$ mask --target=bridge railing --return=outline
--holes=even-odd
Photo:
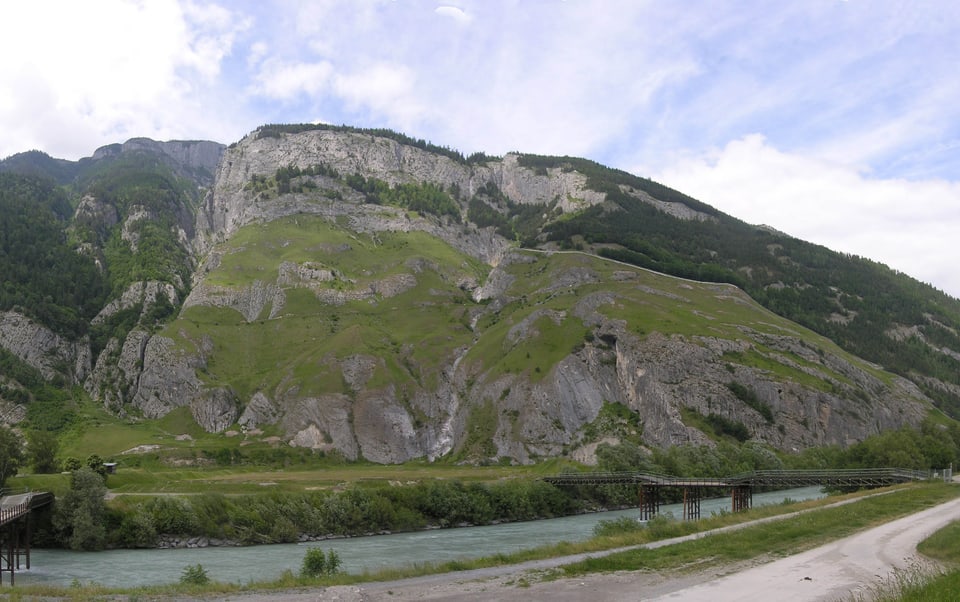
[[[728,485],[723,479],[692,477],[680,477],[655,473],[643,472],[572,472],[543,477],[543,480],[556,484],[598,484],[625,483],[645,485],[670,486],[690,486],[723,487]]]
[[[716,478],[684,477],[642,472],[595,472],[565,473],[544,477],[543,480],[555,484],[571,485],[578,484],[606,484],[619,483],[662,486],[698,487],[775,486],[834,485],[843,486],[878,486],[932,478],[928,472],[899,468],[881,468],[877,469],[768,470],[743,473],[729,477]]]
[[[27,500],[17,505],[4,507],[0,507],[0,525],[4,525],[20,518],[26,515],[30,512],[31,508],[30,500]]]
[[[764,486],[769,485],[838,485],[842,486],[873,485],[885,485],[927,479],[931,476],[927,472],[900,468],[869,468],[867,469],[812,469],[756,471],[735,475],[725,480],[731,484],[754,485]]]

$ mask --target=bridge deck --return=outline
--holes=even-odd
[[[639,472],[611,472],[565,473],[542,478],[547,482],[558,485],[612,484],[616,483],[685,488],[699,487],[708,488],[721,488],[769,486],[773,487],[825,485],[875,487],[926,479],[931,475],[926,472],[894,468],[877,469],[799,470],[778,470],[756,471],[723,478],[685,478]]]
[[[21,559],[25,559],[25,568],[30,569],[31,511],[51,503],[55,497],[49,492],[26,492],[21,494],[7,495],[0,496],[0,584],[4,571],[9,573],[11,586],[13,584],[15,571],[20,569]]]

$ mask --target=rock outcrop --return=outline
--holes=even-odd
[[[80,384],[90,371],[91,362],[89,344],[86,340],[70,341],[17,312],[0,312],[0,346],[40,372],[44,379],[51,380],[66,378],[69,384]]]
[[[713,444],[702,422],[712,415],[741,426],[754,439],[784,450],[857,441],[883,430],[921,422],[931,403],[914,385],[840,352],[763,310],[737,288],[650,276],[647,272],[543,244],[539,252],[520,250],[493,226],[481,227],[467,220],[470,197],[492,185],[517,206],[542,206],[544,220],[607,203],[607,194],[590,189],[587,176],[571,168],[528,168],[517,154],[474,164],[391,139],[353,131],[316,130],[268,137],[254,132],[228,149],[213,143],[134,140],[98,149],[93,162],[132,152],[154,154],[206,190],[196,211],[189,202],[159,208],[133,198],[123,212],[90,194],[81,199],[76,222],[100,233],[115,230],[136,250],[146,223],[172,227],[190,265],[165,281],[136,282],[102,309],[93,326],[112,325],[129,312],[139,312],[138,326],[95,344],[104,348],[92,359],[88,340],[68,341],[12,311],[0,315],[0,345],[50,379],[67,377],[119,415],[131,411],[152,419],[183,407],[208,432],[224,432],[237,424],[249,430],[271,425],[288,444],[384,463],[451,456],[466,462],[529,461],[574,452],[593,459],[597,444],[617,437],[591,429],[608,405],[617,403],[635,416],[636,434],[646,445]],[[433,215],[372,201],[333,172],[399,185],[428,182],[449,193],[461,214]],[[276,222],[325,231],[297,248],[296,235],[266,242],[252,269],[233,263],[251,229]],[[716,220],[686,204],[657,200],[644,191],[621,185],[620,192],[681,220]],[[287,166],[311,171],[293,192],[257,188]],[[167,306],[180,309],[178,319],[150,324],[146,317]],[[16,417],[23,407],[0,400],[0,420]],[[728,306],[756,319],[731,326]],[[667,328],[694,318],[707,326]],[[223,334],[233,327],[242,337]]]

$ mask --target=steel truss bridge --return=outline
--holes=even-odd
[[[700,519],[700,502],[705,492],[729,491],[731,498],[731,510],[737,512],[751,508],[754,488],[782,488],[820,485],[840,487],[873,488],[932,478],[929,472],[895,468],[876,469],[798,470],[769,470],[744,473],[724,478],[686,478],[639,472],[605,472],[565,473],[541,478],[546,482],[560,486],[586,486],[606,484],[632,485],[638,487],[640,520],[647,520],[659,514],[663,489],[683,490],[683,519]]]
[[[0,490],[0,585],[3,581],[3,573],[9,572],[10,582],[13,586],[15,571],[21,569],[21,560],[24,560],[25,568],[30,570],[30,546],[32,531],[32,511],[52,503],[54,495],[46,492],[27,492],[15,494],[7,490]]]

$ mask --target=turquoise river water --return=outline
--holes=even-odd
[[[117,550],[98,552],[80,552],[40,549],[32,550],[32,569],[17,571],[16,585],[43,583],[61,585],[97,583],[113,587],[176,583],[187,565],[201,564],[212,580],[234,583],[269,580],[278,577],[286,570],[299,571],[305,552],[311,546],[335,550],[343,560],[343,570],[350,572],[485,556],[501,552],[506,553],[562,541],[582,541],[592,536],[595,525],[601,521],[639,515],[637,508],[525,522],[329,540],[299,544],[287,544],[241,547],[211,547],[199,549]],[[798,501],[823,497],[819,487],[807,487],[753,495],[753,506],[779,503],[788,498]],[[730,498],[702,500],[701,515],[707,516],[730,508]],[[663,505],[660,510],[680,517],[683,508],[679,505]]]

